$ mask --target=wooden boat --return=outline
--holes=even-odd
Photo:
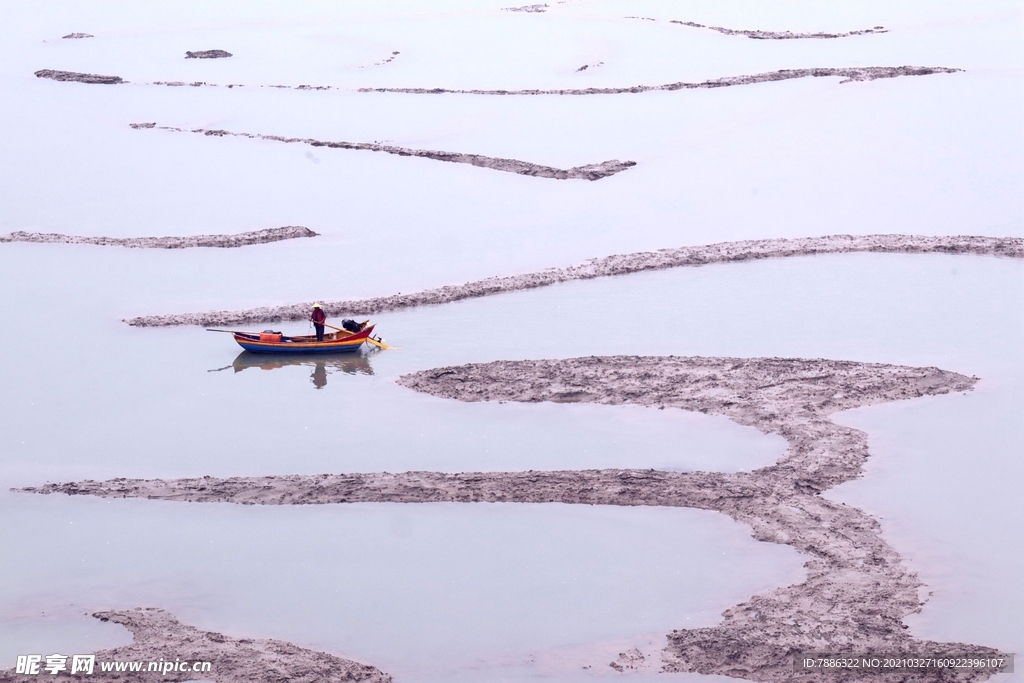
[[[342,330],[332,333],[325,334],[323,342],[317,341],[316,335],[296,336],[287,336],[280,333],[267,331],[255,333],[232,331],[235,341],[245,350],[253,353],[274,354],[317,354],[348,353],[357,351],[367,342],[376,345],[382,344],[371,337],[374,326],[364,322],[362,329],[357,332]]]

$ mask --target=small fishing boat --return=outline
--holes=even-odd
[[[318,341],[315,335],[287,336],[278,331],[267,330],[260,332],[248,332],[232,330],[208,330],[210,331],[231,333],[235,341],[245,350],[253,353],[270,354],[325,354],[348,353],[357,351],[366,343],[382,348],[389,348],[381,339],[371,336],[375,326],[366,321],[357,325],[359,330],[353,330],[326,325],[338,331],[324,335],[323,341]]]

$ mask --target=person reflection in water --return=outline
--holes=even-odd
[[[317,361],[315,367],[311,375],[311,380],[316,389],[320,389],[327,385],[327,373],[325,363],[321,361]]]
[[[312,309],[310,319],[313,323],[318,343],[324,341],[324,324],[326,321],[326,315],[320,303],[314,303]]]

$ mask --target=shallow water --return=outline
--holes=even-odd
[[[827,493],[827,497],[867,509],[880,516],[889,542],[899,549],[926,585],[922,592],[931,596],[921,613],[906,620],[916,637],[984,643],[1018,653],[1024,643],[1024,594],[1018,586],[1024,571],[1024,508],[1019,503],[1024,474],[1024,429],[1020,419],[1024,405],[1024,374],[1019,366],[1015,372],[1004,372],[983,379],[975,391],[944,402],[933,400],[855,410],[840,417],[839,422],[869,432],[872,455],[864,478]]]
[[[523,660],[526,653],[577,643],[715,623],[719,612],[755,591],[802,578],[799,559],[789,548],[752,543],[745,527],[712,512],[656,508],[628,509],[567,505],[458,504],[252,507],[226,504],[194,505],[138,500],[112,500],[3,495],[4,545],[23,549],[46,539],[43,562],[5,562],[0,600],[14,615],[34,615],[42,611],[159,605],[172,611],[185,622],[230,633],[275,637],[369,661],[407,681],[436,670],[458,669],[495,659]],[[51,648],[41,627],[32,637],[4,638],[3,661],[18,653],[11,646]],[[0,631],[17,636],[26,619],[0,621]]]
[[[529,651],[668,630],[692,623],[714,623],[720,611],[754,592],[801,579],[801,559],[788,548],[757,545],[744,528],[720,516],[692,510],[615,509],[550,506],[365,505],[259,509],[219,505],[178,505],[5,494],[3,541],[20,548],[34,538],[54,538],[75,559],[38,568],[13,562],[2,564],[3,603],[15,613],[0,624],[12,644],[44,641],[50,633],[92,647],[122,643],[123,633],[82,625],[75,611],[138,605],[163,606],[187,621],[213,629],[280,638],[360,658],[414,681],[433,675],[451,676],[480,660],[521,667]],[[0,399],[12,417],[2,485],[31,484],[59,477],[222,475],[338,471],[592,468],[610,466],[716,469],[750,468],[770,463],[782,453],[785,443],[720,418],[635,407],[465,404],[426,397],[393,384],[398,373],[464,359],[466,345],[493,344],[510,332],[543,355],[553,340],[499,321],[479,319],[479,307],[451,309],[456,318],[440,325],[461,330],[456,343],[414,312],[385,325],[403,349],[325,365],[326,384],[316,388],[316,362],[248,367],[229,337],[192,329],[136,330],[110,319],[120,300],[141,292],[97,279],[91,291],[76,290],[87,255],[113,253],[115,261],[130,262],[136,253],[30,249],[4,264],[24,272],[23,281],[44,299],[67,301],[77,341],[73,349],[26,347],[2,361],[6,378]],[[172,296],[177,274],[149,268],[145,287]],[[32,324],[34,303],[11,297],[2,302],[10,319]],[[31,278],[54,255],[66,264],[45,277]]]
[[[357,10],[351,21],[338,20],[336,2],[296,8],[251,7],[243,17],[233,4],[181,2],[169,10],[137,15],[114,10],[116,3],[2,7],[0,85],[10,105],[0,112],[6,163],[0,167],[0,229],[122,236],[235,232],[298,223],[324,234],[311,245],[238,254],[190,255],[182,275],[205,267],[226,275],[216,288],[195,288],[210,298],[205,307],[261,305],[256,278],[275,282],[279,299],[385,294],[576,262],[592,256],[734,239],[870,232],[1020,234],[1024,213],[1019,180],[1024,164],[1020,110],[1019,14],[1015,2],[956,3],[864,2],[844,9],[803,0],[784,3],[578,3],[529,17],[500,11],[500,3],[428,10],[429,4],[389,2]],[[447,87],[580,87],[697,80],[790,67],[925,64],[965,68],[965,73],[841,84],[831,77],[712,90],[597,97],[484,97],[123,86],[100,87],[35,79],[34,70],[48,68],[119,74],[133,81],[151,80]],[[387,141],[406,146],[516,158],[565,168],[617,158],[637,160],[638,167],[599,182],[545,180],[424,159],[127,128],[137,121],[351,141]],[[756,41],[671,25],[621,19],[632,13],[724,26],[761,24],[779,30],[837,30],[886,24],[892,33],[837,40]],[[228,60],[184,60],[193,43],[223,43],[237,55]],[[60,40],[69,25],[89,25],[93,40]],[[395,49],[403,55],[383,68],[359,69]],[[574,69],[597,58],[606,65],[580,74]],[[185,296],[174,307],[190,308]]]
[[[858,410],[836,419],[869,431],[873,455],[866,477],[827,494],[882,516],[884,533],[936,593],[912,626],[916,635],[1021,649],[1021,551],[1019,415],[1024,404],[1022,264],[981,257],[843,255],[638,274],[379,316],[379,332],[401,349],[342,364],[247,365],[230,338],[193,329],[137,330],[119,322],[134,315],[378,295],[571,263],[599,255],[732,239],[870,232],[1022,234],[1019,12],[1015,3],[866,2],[823,10],[820,3],[637,2],[560,5],[543,16],[522,16],[467,2],[434,14],[422,4],[382,3],[338,22],[336,3],[240,9],[234,4],[179,3],[138,15],[107,2],[0,8],[0,89],[8,106],[0,108],[0,229],[120,236],[234,232],[301,223],[322,237],[234,250],[151,251],[60,245],[1,244],[0,488],[83,478],[214,476],[423,469],[448,471],[616,467],[733,471],[768,465],[786,444],[718,417],[632,407],[455,403],[417,394],[392,383],[403,372],[474,361],[607,354],[818,357],[941,367],[983,377],[975,392]],[[199,626],[241,635],[282,638],[371,661],[403,681],[590,679],[580,662],[605,663],[633,641],[657,642],[672,628],[713,623],[718,612],[755,592],[799,580],[801,558],[785,547],[755,543],[740,524],[701,511],[500,505],[367,505],[267,508],[35,496],[0,493],[0,585],[0,668],[22,651],[85,651],[126,642],[124,629],[81,617],[83,611],[152,604]],[[473,98],[63,84],[33,78],[36,68],[70,69],[150,79],[459,87],[581,87],[695,80],[788,67],[932,63],[968,69],[962,74],[845,84],[822,78],[726,89],[598,98]],[[426,160],[128,129],[136,120],[508,156],[563,167],[615,158],[638,160],[638,167],[596,183],[545,180]],[[832,41],[755,41],[665,24],[668,19],[768,30],[848,30],[883,24],[893,33]],[[183,51],[218,47],[236,52],[232,60],[182,60]],[[403,53],[384,68],[364,68],[394,50]],[[95,33],[93,40],[61,41],[71,30]],[[658,17],[659,24],[621,19],[626,13]],[[606,63],[578,74],[580,63]]]
[[[977,391],[857,411],[916,412],[927,426],[939,410],[960,416],[966,434],[983,432],[994,449],[1019,442],[1020,373],[1022,263],[994,258],[857,254],[674,270],[581,282],[381,316],[378,329],[401,350],[370,355],[359,373],[331,372],[319,390],[308,365],[217,371],[238,357],[229,337],[192,329],[135,330],[110,319],[120,299],[139,296],[138,288],[76,294],[71,267],[36,283],[73,303],[80,343],[65,353],[59,340],[40,340],[5,358],[1,400],[11,416],[3,475],[5,486],[79,477],[221,475],[420,469],[529,469],[637,466],[713,469],[756,467],[780,456],[785,443],[722,419],[669,410],[583,405],[466,404],[420,395],[392,383],[399,373],[451,363],[616,353],[814,357],[931,365],[983,377]],[[22,566],[8,559],[3,566],[4,601],[24,617],[3,622],[17,636],[39,612],[155,604],[207,628],[288,639],[367,660],[411,680],[462,676],[483,666],[495,680],[543,674],[523,658],[536,650],[622,639],[715,620],[716,613],[758,590],[799,580],[801,558],[787,548],[753,542],[744,528],[718,515],[690,510],[575,508],[567,506],[377,505],[258,508],[5,494],[5,547],[24,547],[31,539],[50,538],[78,562]],[[956,602],[956,595],[1015,593],[1016,545],[1003,542],[981,561],[957,554],[923,555],[900,540],[935,503],[930,497],[878,493],[874,468],[849,487],[877,492],[853,503],[883,514],[884,532],[945,601],[914,633],[1013,648],[1020,636],[997,600]],[[984,502],[985,519],[998,520],[1007,539],[1021,527],[1011,499],[974,486],[961,492],[960,517]],[[26,245],[7,265],[35,272],[27,255],[75,260],[67,248]],[[965,467],[960,453],[947,438],[944,448],[921,445],[950,478]],[[30,325],[33,305],[12,297],[4,301],[6,319]],[[146,286],[159,300],[176,276],[150,269]],[[1009,489],[1019,486],[1021,475],[994,456]],[[135,254],[107,250],[124,262]]]
[[[365,372],[347,373],[328,367],[318,380],[316,366],[292,365],[271,369],[221,370],[237,361],[239,349],[229,336],[195,329],[135,330],[115,320],[122,298],[139,296],[138,288],[125,295],[123,284],[96,279],[86,292],[75,288],[82,275],[74,254],[62,246],[50,251],[28,246],[7,264],[35,294],[0,302],[3,317],[20,327],[34,327],[35,300],[63,301],[74,339],[70,348],[58,340],[14,339],[4,363],[8,383],[0,392],[0,402],[13,424],[1,438],[12,455],[1,468],[25,483],[42,477],[189,476],[434,469],[449,471],[604,467],[608,466],[727,470],[750,469],[773,462],[784,451],[784,442],[721,418],[694,414],[672,415],[636,407],[460,404],[417,394],[392,383],[399,373],[457,362],[506,356],[510,342],[522,353],[544,356],[573,336],[587,333],[550,326],[541,333],[527,317],[512,320],[500,300],[389,319],[378,329],[403,350],[364,357]],[[151,262],[143,294],[158,307],[174,296],[176,272],[160,273]],[[136,252],[77,252],[77,258],[111,255],[105,267],[116,268],[135,259]],[[538,301],[559,307],[560,292],[574,298],[573,290],[551,290]],[[277,325],[289,331],[304,325]]]

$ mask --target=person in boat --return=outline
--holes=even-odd
[[[312,321],[316,333],[317,341],[320,342],[324,341],[324,324],[326,321],[326,316],[320,303],[315,303],[313,306],[310,319]]]

